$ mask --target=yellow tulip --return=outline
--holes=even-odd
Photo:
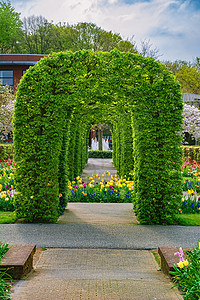
[[[186,266],[187,267],[189,263],[187,259],[183,261],[184,266]]]
[[[181,262],[177,263],[177,265],[179,268],[183,268],[184,266],[184,265],[183,261],[179,261]]]

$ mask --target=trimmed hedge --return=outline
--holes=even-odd
[[[112,151],[98,150],[90,150],[92,151],[88,151],[88,158],[104,158],[102,159],[107,158],[112,158]]]
[[[14,150],[14,145],[12,144],[0,144],[0,160],[5,160],[13,158]]]
[[[95,52],[84,50],[76,52],[56,53],[39,61],[36,65],[28,70],[18,86],[15,109],[14,126],[15,159],[16,167],[15,178],[17,191],[16,200],[16,211],[18,216],[22,216],[30,222],[54,222],[57,218],[67,191],[67,180],[80,175],[88,159],[88,139],[89,131],[92,125],[107,123],[111,128],[113,140],[113,161],[119,174],[126,175],[134,168],[134,209],[140,222],[144,224],[161,224],[171,222],[176,213],[182,196],[181,175],[181,137],[177,133],[181,130],[183,102],[179,84],[175,80],[171,72],[163,65],[153,59],[114,50],[110,52]]]
[[[181,147],[183,153],[182,155],[183,159],[190,160],[194,160],[200,162],[200,146],[184,146],[186,145],[182,146]]]

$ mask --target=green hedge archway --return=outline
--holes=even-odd
[[[111,128],[114,141],[113,160],[119,174],[127,174],[132,170],[134,161],[135,182],[134,187],[134,208],[140,222],[146,224],[159,224],[170,222],[177,210],[181,197],[181,152],[180,148],[181,140],[180,134],[182,119],[182,101],[180,89],[172,74],[161,64],[152,59],[129,53],[122,53],[116,50],[107,53],[101,52],[96,53],[84,50],[76,52],[58,53],[41,60],[25,74],[18,88],[15,110],[14,125],[15,160],[16,166],[15,178],[16,184],[16,211],[18,215],[25,218],[30,222],[52,222],[56,220],[60,211],[65,207],[66,199],[67,179],[81,174],[88,158],[88,137],[91,126],[96,123],[107,123]]]

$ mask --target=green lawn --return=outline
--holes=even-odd
[[[0,224],[10,224],[14,223],[17,219],[14,213],[12,212],[4,212],[0,211]]]
[[[177,221],[178,225],[189,226],[200,226],[200,214],[179,214],[181,215],[177,215]]]

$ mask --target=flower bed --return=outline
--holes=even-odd
[[[0,211],[14,211],[14,195],[15,191],[14,180],[14,164],[13,160],[9,160],[7,161],[0,161]]]
[[[187,257],[185,260],[184,255],[182,248],[178,249],[180,250],[174,254],[178,256],[180,261],[175,265],[174,266],[174,272],[169,273],[173,276],[173,280],[176,286],[178,286],[180,290],[184,293],[184,299],[187,300],[196,300],[200,299],[200,243],[197,244],[199,245],[195,247],[194,246],[192,251],[186,251]]]
[[[89,182],[85,183],[83,182],[82,178],[78,177],[74,178],[74,181],[70,182],[68,186],[69,188],[68,200],[71,202],[93,202],[110,203],[108,202],[117,203],[125,203],[132,202],[133,185],[133,181],[128,180],[125,178],[117,179],[117,175],[113,176],[109,172],[105,172],[101,177],[97,174],[93,174],[93,176],[89,177]]]
[[[189,161],[187,160],[183,162],[182,166],[183,186],[184,195],[183,199],[182,197],[182,202],[180,207],[179,210],[180,213],[189,214],[200,213],[200,196],[198,196],[198,193],[200,193],[200,163],[196,161]]]

